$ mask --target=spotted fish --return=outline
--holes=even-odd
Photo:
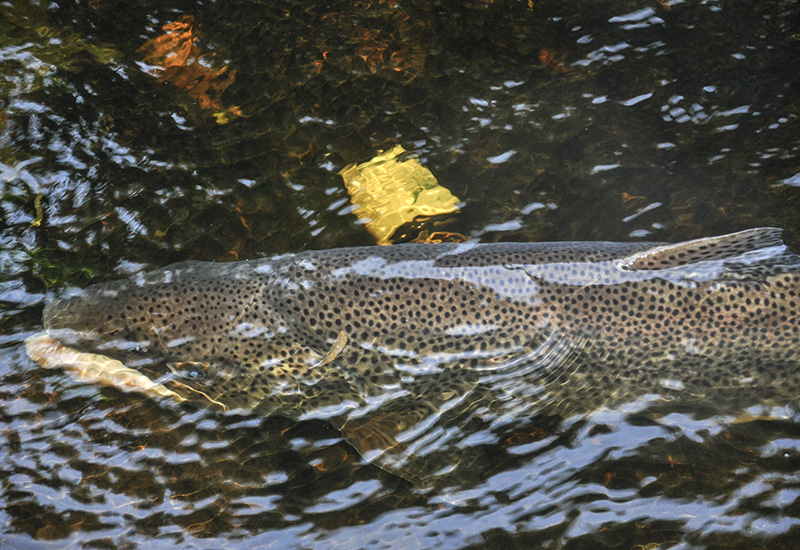
[[[405,245],[302,252],[268,259],[227,263],[185,262],[125,280],[92,285],[80,295],[53,301],[44,309],[44,330],[61,347],[115,358],[187,398],[232,409],[297,418],[323,417],[331,420],[362,455],[384,467],[412,476],[432,469],[424,457],[433,449],[468,447],[469,426],[544,410],[565,416],[629,402],[645,395],[721,399],[794,399],[800,384],[800,259],[783,244],[780,229],[762,228],[677,244],[596,242]]]

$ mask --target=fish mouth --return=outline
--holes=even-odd
[[[211,404],[224,411],[230,410],[228,406],[216,399],[215,383],[224,373],[222,368],[211,368],[208,363],[186,360],[170,352],[170,342],[162,342],[157,330],[135,330],[125,324],[126,317],[114,314],[118,307],[118,291],[98,289],[75,296],[59,299],[45,305],[43,316],[44,331],[27,338],[25,345],[28,356],[44,368],[61,368],[78,382],[113,387],[121,391],[139,393],[152,398],[170,398],[177,402],[190,401]]]
[[[61,368],[70,372],[77,381],[111,386],[126,392],[139,392],[150,396],[169,397],[185,402],[185,398],[158,382],[151,379],[137,370],[126,366],[121,361],[105,355],[80,351],[53,339],[47,332],[35,334],[25,340],[26,353],[29,357],[44,368]]]
[[[189,365],[167,363],[168,372],[154,380],[137,369],[126,365],[122,361],[104,354],[81,351],[53,338],[47,331],[33,335],[26,339],[25,344],[26,353],[33,361],[47,369],[60,368],[68,372],[78,382],[112,387],[127,393],[139,393],[151,398],[169,398],[177,402],[194,401],[203,401],[217,406],[224,412],[229,409],[225,404],[213,398],[205,392],[181,380],[186,377],[180,373],[180,369],[191,367],[194,372],[201,372],[206,365],[193,363]]]
[[[105,357],[109,360],[117,361],[129,368],[154,372],[162,372],[167,370],[159,367],[170,359],[162,355],[154,352],[148,343],[128,340],[117,333],[116,337],[93,330],[66,328],[45,328],[45,331],[36,335],[41,356],[47,350],[43,347],[46,342],[54,350],[62,348],[72,350],[81,361],[91,361],[90,356]]]
[[[157,333],[151,339],[140,333],[135,335],[124,323],[125,319],[113,314],[118,308],[119,293],[113,289],[99,289],[95,291],[84,291],[78,295],[55,300],[45,305],[43,313],[43,332],[35,334],[25,341],[27,355],[38,364],[47,369],[59,368],[65,370],[77,382],[113,387],[127,393],[140,393],[152,398],[168,398],[177,402],[201,400],[218,406],[225,411],[227,407],[204,392],[200,376],[186,376],[183,370],[193,374],[204,372],[201,365],[173,364],[174,358],[159,348]]]

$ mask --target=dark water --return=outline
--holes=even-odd
[[[317,248],[371,244],[372,238],[353,214],[338,170],[398,144],[415,153],[464,206],[442,229],[480,240],[680,240],[765,225],[783,226],[789,243],[800,243],[800,5],[796,1],[535,2],[515,1],[209,2],[17,1],[0,3],[0,298],[3,308],[0,323],[0,545],[13,548],[347,548],[794,548],[800,534],[800,419],[793,410],[750,410],[756,421],[676,405],[653,413],[645,403],[570,421],[517,422],[502,439],[475,442],[482,456],[470,481],[424,489],[363,462],[327,423],[227,416],[75,383],[63,373],[40,369],[25,356],[21,341],[39,328],[42,301],[63,290],[186,259],[226,260]],[[187,62],[164,78],[145,43],[181,31]]]

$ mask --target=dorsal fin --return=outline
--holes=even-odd
[[[751,229],[726,235],[698,239],[682,243],[659,246],[632,254],[623,261],[623,268],[631,271],[664,269],[686,265],[703,261],[733,259],[744,253],[770,247],[783,246],[782,232],[780,228],[767,228]]]

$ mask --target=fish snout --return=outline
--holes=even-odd
[[[84,296],[74,296],[72,297],[59,299],[45,305],[43,316],[43,325],[48,335],[59,343],[81,349],[99,350],[105,348],[129,350],[139,346],[145,346],[150,344],[132,336],[124,320],[110,304],[99,303],[95,300],[88,299]]]

